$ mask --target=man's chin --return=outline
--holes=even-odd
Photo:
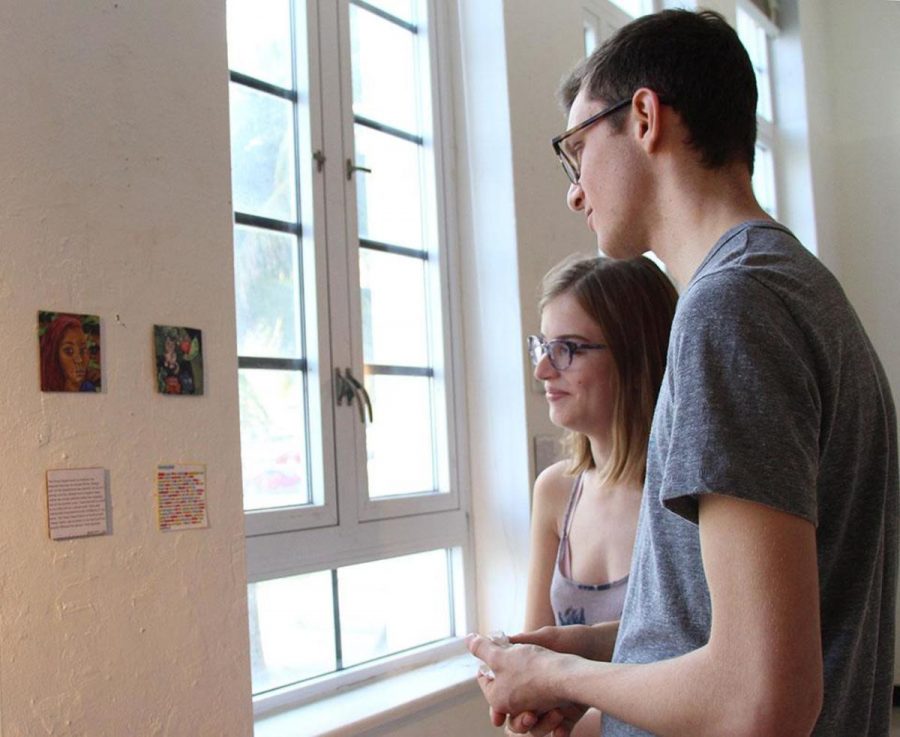
[[[632,258],[632,256],[627,250],[603,240],[598,237],[597,242],[598,254],[603,257],[620,260]]]

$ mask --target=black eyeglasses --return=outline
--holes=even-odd
[[[562,146],[562,142],[566,139],[630,104],[633,100],[629,98],[620,101],[602,110],[569,129],[560,135],[552,139],[552,144],[554,151],[559,159],[566,174],[572,184],[577,184],[580,179],[580,173],[579,164],[571,159]]]
[[[600,350],[608,348],[606,344],[590,344],[561,339],[546,341],[538,336],[532,335],[527,337],[527,349],[532,363],[535,367],[546,354],[552,367],[558,371],[564,371],[569,368],[575,355],[584,350]]]

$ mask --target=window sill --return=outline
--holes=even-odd
[[[475,676],[478,661],[466,652],[434,663],[334,694],[303,705],[288,708],[280,712],[257,716],[255,722],[254,737],[281,737],[294,734],[315,735],[322,737],[341,737],[360,734],[386,725],[457,697],[478,693]]]

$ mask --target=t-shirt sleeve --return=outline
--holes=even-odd
[[[721,272],[701,278],[684,295],[673,331],[667,379],[671,399],[667,421],[669,442],[659,494],[665,507],[696,523],[699,496],[709,493],[723,494],[761,503],[817,523],[816,478],[818,465],[821,404],[810,349],[802,332],[778,296],[750,276]]]

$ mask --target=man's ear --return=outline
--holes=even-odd
[[[655,151],[659,145],[662,135],[661,105],[658,95],[652,89],[642,87],[635,92],[632,99],[632,111],[633,131],[636,139],[648,154]]]

